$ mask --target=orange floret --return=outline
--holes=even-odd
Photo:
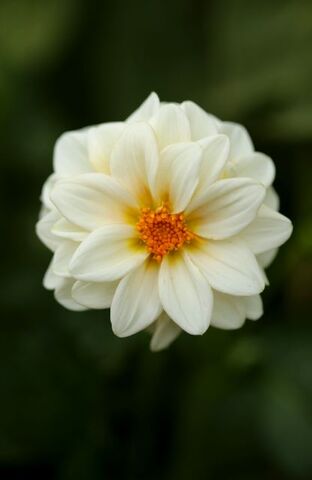
[[[145,243],[149,251],[152,255],[154,259],[160,262],[165,255],[172,251],[176,251],[182,247],[184,243],[188,243],[196,236],[190,231],[189,231],[183,214],[173,214],[165,204],[153,211],[149,208],[143,208],[141,211],[141,215],[136,227],[139,232],[141,240]]]

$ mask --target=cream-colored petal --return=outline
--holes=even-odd
[[[206,192],[208,187],[219,178],[222,171],[227,160],[229,151],[229,141],[226,135],[217,135],[205,138],[204,138],[197,143],[203,148],[202,160],[199,175],[199,183],[194,196],[194,201]]]
[[[118,281],[112,282],[90,282],[76,281],[73,286],[72,291],[72,296],[75,301],[85,307],[92,309],[105,309],[110,308],[114,294],[118,285]]]
[[[158,96],[155,92],[152,92],[136,111],[129,116],[127,120],[127,123],[139,122],[144,121],[148,121],[151,117],[157,113],[160,104]]]
[[[219,133],[223,133],[229,137],[230,143],[230,159],[235,160],[251,153],[255,150],[251,139],[245,127],[239,124],[230,122],[222,122],[219,128]]]
[[[251,320],[258,320],[263,314],[263,305],[262,300],[260,295],[254,295],[252,296],[244,297],[240,297],[243,299],[245,307],[246,313],[246,317]]]
[[[55,223],[60,219],[60,214],[55,210],[49,211],[44,215],[39,220],[36,225],[36,231],[37,235],[43,244],[52,251],[55,251],[61,241],[59,237],[52,233],[52,228]]]
[[[241,327],[244,323],[246,318],[245,305],[242,297],[224,294],[220,292],[213,291],[214,301],[213,313],[212,314],[211,325],[217,328],[228,330],[237,329]]]
[[[240,178],[219,180],[209,187],[200,195],[194,196],[186,210],[187,219],[190,229],[197,234],[206,238],[215,239],[223,239],[234,235],[247,226],[255,217],[258,209],[263,201],[265,194],[265,190],[263,186],[256,182],[250,179]]]
[[[158,281],[159,265],[153,260],[145,262],[139,267],[131,272],[120,281],[113,299],[111,309],[111,317],[112,327],[115,334],[120,337],[124,337],[132,335],[146,328],[154,322],[161,312],[161,307],[158,290]]]
[[[181,105],[189,121],[191,132],[191,140],[196,141],[209,136],[218,134],[218,119],[204,111],[204,110],[192,101],[184,101]]]
[[[288,240],[292,232],[292,225],[289,219],[277,212],[264,205],[262,205],[258,212],[256,217],[238,236],[245,241],[252,252],[253,251],[256,255],[280,246]]]
[[[159,291],[161,302],[165,311],[174,322],[187,332],[194,335],[200,335],[204,333],[209,326],[213,302],[212,293],[208,282],[199,270],[185,254],[178,253],[173,255],[168,255],[163,258],[160,269],[159,280]]]
[[[276,211],[278,211],[280,206],[280,202],[279,197],[273,186],[270,186],[266,191],[266,195],[264,201],[265,205],[266,205],[270,208]]]
[[[160,165],[157,178],[157,199],[159,203],[169,200],[171,211],[175,213],[183,211],[189,202],[198,183],[198,177],[199,169],[202,157],[202,149],[197,143],[180,143],[178,144],[170,145],[162,151]]]
[[[275,258],[278,252],[278,248],[274,248],[258,255],[257,256],[258,263],[259,263],[262,268],[268,268]]]
[[[54,171],[60,176],[72,176],[90,172],[94,170],[89,161],[88,154],[88,146],[87,135],[88,129],[84,129],[77,131],[67,132],[61,135],[55,145],[53,162],[54,164]]]
[[[75,280],[71,279],[65,278],[60,286],[58,286],[55,290],[54,294],[55,298],[61,305],[69,310],[76,311],[85,311],[86,309],[85,307],[77,303],[72,297],[72,289],[74,281]]]
[[[103,225],[115,223],[125,223],[131,211],[137,207],[137,203],[130,193],[126,190],[115,180],[111,177],[100,173],[90,173],[58,181],[50,195],[55,206],[68,221],[77,225],[84,229],[91,231]]]
[[[74,224],[69,222],[63,216],[54,224],[51,230],[53,234],[64,239],[72,240],[75,241],[80,242],[85,239],[89,232]]]
[[[53,259],[52,259],[46,272],[43,279],[43,285],[46,289],[51,290],[53,290],[59,287],[63,284],[63,278],[55,274],[53,270]]]
[[[124,122],[113,122],[109,123],[105,123],[95,127],[91,127],[88,131],[88,153],[90,162],[96,171],[108,174],[110,173],[110,167],[109,165],[111,152],[116,142],[120,137],[124,130],[125,126]]]
[[[66,240],[61,243],[57,248],[54,255],[52,263],[52,268],[55,274],[64,277],[71,277],[69,270],[69,264],[73,256],[79,245],[79,243],[70,240]]]
[[[100,228],[91,233],[80,245],[76,251],[69,266],[71,274],[78,280],[99,282],[110,281],[114,281],[121,278],[135,268],[142,264],[149,254],[145,248],[138,243],[135,228],[125,225],[119,225],[108,225]]]
[[[110,165],[113,177],[124,184],[124,185],[141,203],[148,199],[150,194],[154,195],[155,191],[156,176],[159,163],[158,147],[155,135],[151,127],[147,123],[139,122],[128,125],[123,134],[114,147],[112,152]]]
[[[257,262],[255,257],[244,244],[240,244],[237,240],[224,240],[220,241],[204,240],[200,240],[192,243],[187,249],[188,254],[207,279],[212,288],[218,291],[232,295],[239,295],[246,296],[260,293],[264,288],[264,284],[263,273]]]
[[[43,186],[41,194],[40,199],[43,204],[43,206],[48,210],[52,210],[56,208],[54,206],[50,199],[50,194],[58,178],[59,177],[55,174],[51,174],[45,182]]]
[[[236,161],[234,165],[235,175],[241,177],[246,177],[254,179],[261,183],[266,187],[272,184],[275,176],[275,167],[273,162],[271,158],[264,154],[259,152],[254,152],[242,157],[241,157]]]
[[[178,105],[170,103],[168,104],[162,105],[157,114],[152,118],[150,122],[156,134],[160,150],[171,144],[191,141],[191,133],[189,121],[183,109]]]
[[[180,327],[176,323],[171,320],[165,312],[163,312],[155,322],[155,327],[150,344],[151,351],[156,352],[160,351],[166,348],[179,336],[182,331]]]

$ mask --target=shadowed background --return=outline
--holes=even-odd
[[[164,479],[287,480],[312,478],[312,329],[308,308],[311,273],[309,262],[312,236],[311,213],[312,79],[312,3],[308,1],[179,0],[163,2],[142,0],[105,2],[70,0],[0,0],[1,237],[3,243],[1,264],[0,407],[0,479],[24,479],[67,480]],[[259,322],[249,322],[235,333],[211,329],[202,337],[182,336],[167,352],[150,354],[147,333],[121,340],[112,335],[107,311],[72,313],[62,308],[42,286],[42,278],[51,255],[35,236],[34,229],[39,209],[39,196],[42,183],[51,172],[53,144],[61,132],[97,123],[126,118],[154,89],[163,100],[181,101],[189,98],[223,119],[241,122],[249,129],[257,149],[272,156],[278,169],[275,185],[281,197],[281,211],[294,221],[294,234],[268,271],[271,285],[264,294],[265,314]]]

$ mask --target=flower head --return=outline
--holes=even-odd
[[[291,222],[278,212],[278,198],[272,186],[275,172],[273,161],[267,156],[255,151],[247,131],[240,125],[221,121],[191,102],[161,104],[153,92],[139,109],[124,122],[108,123],[74,132],[64,133],[57,142],[54,154],[54,172],[43,187],[41,212],[37,227],[38,236],[54,254],[44,279],[45,288],[54,290],[56,299],[65,307],[74,310],[111,308],[112,331],[122,338],[146,329],[152,332],[151,349],[159,350],[169,345],[182,330],[195,335],[204,333],[210,325],[226,329],[240,328],[246,319],[258,319],[262,313],[261,293],[267,283],[264,269],[272,260],[277,248],[289,238],[292,230]]]

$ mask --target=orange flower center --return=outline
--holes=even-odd
[[[141,240],[145,243],[149,251],[152,255],[154,259],[160,262],[165,255],[172,251],[176,251],[182,247],[184,243],[189,243],[195,236],[192,232],[188,230],[183,214],[172,214],[166,205],[163,205],[155,210],[148,208],[142,208],[140,218],[136,226],[139,232]]]

